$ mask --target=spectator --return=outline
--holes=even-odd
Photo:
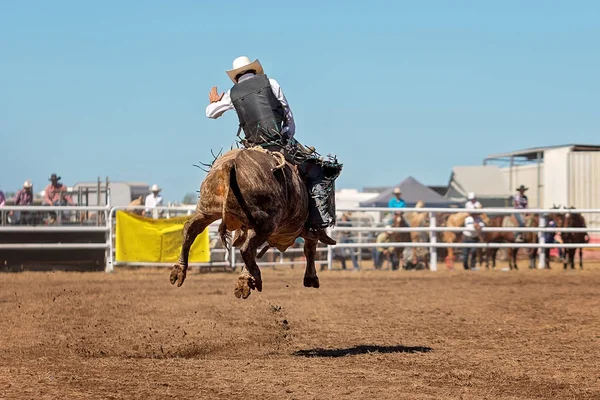
[[[479,232],[481,228],[486,225],[481,221],[476,222],[474,217],[473,217],[472,213],[469,213],[464,222],[466,228],[463,232],[463,243],[479,243]],[[475,269],[476,257],[476,247],[470,248],[464,248],[463,259],[463,265],[465,270],[471,269]],[[470,259],[470,268],[469,265],[469,257]]]
[[[403,253],[404,269],[409,270],[419,270],[428,269],[428,262],[427,258],[428,256],[428,252],[426,248],[406,247],[408,248],[404,248]]]
[[[52,182],[45,188],[45,192],[43,200],[43,204],[49,206],[56,206],[75,205],[70,195],[67,194],[67,188],[64,184],[60,183],[61,177],[54,173],[53,173],[49,179]]]
[[[562,238],[560,232],[551,231],[549,232],[543,232],[545,244],[563,243]],[[557,228],[557,225],[554,219],[550,218],[550,215],[546,213],[543,215],[546,219],[548,221],[547,228]],[[545,252],[546,262],[550,261],[550,248],[546,248],[542,250]],[[564,261],[563,248],[558,248],[560,261]]]
[[[6,201],[4,193],[0,188],[0,207],[6,206],[5,205]]]
[[[352,261],[355,272],[360,269],[357,258],[355,253],[355,249],[351,248],[342,248],[340,253],[336,258],[340,260],[342,264],[342,269],[346,270],[346,255],[349,255]],[[349,214],[344,213],[341,218],[337,225],[340,227],[352,227],[352,223]],[[344,232],[339,234],[339,243],[352,243],[351,232]]]
[[[392,197],[388,203],[388,207],[391,208],[405,208],[406,204],[401,195],[402,195],[401,189],[397,186],[393,191],[394,197]]]
[[[388,208],[404,208],[406,207],[406,203],[402,197],[402,193],[400,187],[396,187],[393,191],[394,196],[389,200],[388,204]],[[389,224],[392,224],[394,217],[394,215],[398,215],[398,214],[402,215],[402,213],[395,212],[397,213],[388,214],[388,220]]]
[[[519,193],[513,197],[513,207],[517,209],[528,209],[528,197],[523,193],[529,189],[523,185],[520,185],[520,187],[516,189]],[[516,213],[512,215],[514,215],[518,223],[519,227],[524,227],[525,223],[524,222],[524,213]],[[523,242],[522,233],[518,232],[517,231],[515,241],[518,242]]]
[[[399,258],[397,252],[395,252],[393,247],[386,248],[384,247],[377,247],[374,256],[374,265],[375,269],[381,269],[383,264],[384,260],[388,260],[390,263],[393,270],[399,269]],[[392,243],[392,230],[387,230],[389,231],[382,232],[377,236],[376,243]],[[387,228],[390,229],[392,225],[388,225]]]
[[[151,217],[155,219],[159,218],[159,215],[162,215],[162,211],[158,212],[157,207],[164,205],[163,204],[163,198],[158,194],[163,190],[155,183],[151,188],[152,193],[146,196],[145,203],[144,205],[147,207],[144,211],[144,216]]]
[[[474,192],[469,192],[467,197],[467,201],[465,204],[465,208],[467,209],[471,209],[480,208],[481,206],[480,202],[478,201],[477,200]]]
[[[18,206],[31,206],[33,203],[33,196],[32,183],[28,180],[23,183],[23,188],[18,191],[15,196],[13,200],[13,205]],[[14,223],[24,225],[31,223],[31,213],[27,211],[15,211],[14,214]]]
[[[58,206],[75,205],[70,195],[67,194],[67,188],[64,184],[60,183],[61,177],[54,173],[53,173],[49,179],[51,182],[45,189],[44,197],[41,205],[48,206]],[[50,223],[52,223],[55,221],[57,216],[56,212],[49,212]],[[68,213],[61,213],[62,218],[68,217]]]

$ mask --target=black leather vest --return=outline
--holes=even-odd
[[[230,90],[230,96],[234,107],[238,116],[240,126],[243,130],[245,135],[245,139],[254,144],[259,144],[267,142],[277,138],[283,126],[285,112],[281,103],[276,97],[272,91],[268,77],[265,75],[256,75],[241,82],[236,83]]]

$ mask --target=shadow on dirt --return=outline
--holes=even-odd
[[[395,346],[363,345],[362,345],[341,349],[323,349],[319,348],[306,350],[300,350],[293,353],[294,356],[313,357],[340,357],[373,353],[427,353],[433,349],[429,347],[419,346],[412,347],[399,345]]]

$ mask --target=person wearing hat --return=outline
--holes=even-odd
[[[516,190],[519,192],[513,196],[513,204],[514,208],[519,209],[524,209],[528,208],[528,198],[524,193],[529,189],[523,185],[520,185]],[[523,227],[525,225],[524,218],[524,213],[513,213],[518,223],[519,227]],[[517,232],[515,240],[517,242],[523,242],[523,237],[521,232]]]
[[[472,211],[468,211],[468,215],[465,219],[464,224],[465,228],[462,239],[463,243],[479,243],[480,228],[485,227],[485,223],[478,218],[477,219]],[[474,269],[476,262],[476,256],[477,248],[473,247],[471,248],[464,248],[463,259],[463,266],[465,270]],[[475,208],[481,208],[480,206]]]
[[[22,189],[18,191],[13,199],[13,205],[18,206],[29,206],[33,204],[33,194],[32,185],[31,181],[28,180],[24,182]],[[14,212],[14,217],[15,215],[14,222],[23,225],[27,224],[27,220],[29,219],[29,212],[24,211],[22,212]]]
[[[144,211],[144,216],[148,217],[152,216],[152,218],[157,219],[163,212],[161,209],[160,213],[156,208],[163,205],[163,198],[159,194],[162,190],[157,184],[153,184],[151,188],[151,193],[146,196],[144,205],[147,207]]]
[[[469,192],[467,196],[467,201],[465,204],[465,208],[468,209],[473,209],[480,208],[481,206],[480,202],[477,200],[474,192]]]
[[[217,87],[213,87],[209,93],[209,104],[206,109],[206,117],[213,119],[219,118],[226,111],[234,109],[238,116],[240,130],[244,131],[245,136],[250,145],[261,144],[261,136],[269,137],[280,134],[285,138],[293,138],[295,134],[295,126],[294,117],[288,102],[279,84],[275,79],[267,77],[259,60],[250,61],[247,56],[240,56],[233,61],[233,69],[225,71],[235,85],[225,93],[218,94]]]
[[[406,207],[406,204],[402,196],[401,188],[397,187],[392,192],[394,196],[389,200],[388,205],[389,208],[402,208]]]
[[[209,96],[210,103],[206,108],[206,116],[214,120],[229,110],[235,110],[239,121],[238,137],[243,130],[244,138],[240,141],[245,148],[260,146],[268,150],[281,152],[289,162],[298,166],[299,173],[306,179],[306,185],[309,192],[309,215],[306,228],[325,244],[333,245],[337,243],[325,233],[325,229],[335,223],[335,196],[334,183],[343,166],[336,161],[328,162],[327,168],[323,167],[324,160],[317,158],[314,148],[305,148],[294,138],[296,129],[293,113],[280,85],[276,80],[267,76],[259,60],[251,61],[247,56],[240,56],[233,61],[232,69],[225,71],[234,85],[226,92],[219,94],[216,86],[212,87]],[[312,171],[309,176],[308,172],[310,167]]]
[[[51,183],[46,187],[42,204],[49,206],[55,206],[74,205],[73,199],[67,194],[67,187],[62,183],[60,183],[61,177],[54,172],[49,179]]]

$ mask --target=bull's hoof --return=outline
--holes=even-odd
[[[307,287],[320,288],[319,279],[317,276],[312,277],[306,276],[304,278],[304,286]]]
[[[180,287],[183,283],[186,277],[186,274],[187,268],[182,266],[178,264],[175,264],[172,269],[170,276],[170,280],[171,284],[173,284],[177,283],[177,287]]]
[[[245,299],[249,297],[251,293],[251,290],[256,290],[262,293],[262,279],[257,279],[247,274],[243,274],[238,277],[234,294],[237,298],[241,298]]]
[[[251,292],[251,289],[248,283],[249,277],[245,275],[243,275],[238,277],[238,280],[235,287],[234,294],[236,298],[241,298],[245,299],[249,297]]]

